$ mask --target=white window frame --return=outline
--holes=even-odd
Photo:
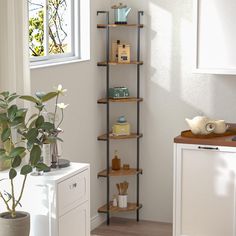
[[[72,53],[58,54],[54,55],[50,55],[39,57],[30,58],[30,67],[31,69],[51,66],[70,63],[90,60],[90,0],[73,0],[73,4],[72,7],[74,7],[74,12],[73,10],[71,25],[72,23],[72,29],[74,29],[74,32],[72,32],[72,40],[71,44],[72,48]],[[49,14],[44,14],[46,18]],[[46,19],[45,24],[49,21]],[[46,32],[48,27],[45,26]],[[48,35],[48,32],[45,34]]]

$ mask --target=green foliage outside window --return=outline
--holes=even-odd
[[[36,17],[31,17],[29,20],[29,40],[30,44],[29,46],[30,50],[30,54],[33,56],[44,56],[44,15],[44,11],[42,10],[40,10],[37,15]]]
[[[68,45],[69,39],[68,34],[70,23],[69,11],[68,2],[71,0],[48,0],[48,4],[46,8],[45,8],[43,0],[39,1],[33,0],[29,0],[29,40],[30,56],[35,57],[41,56],[45,56],[47,47],[49,54],[60,54],[70,52],[70,45]],[[45,27],[47,27],[48,38],[46,41],[46,36],[47,38]],[[47,26],[45,26],[45,18],[47,18]],[[48,41],[48,45],[44,42]]]

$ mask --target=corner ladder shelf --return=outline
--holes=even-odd
[[[123,24],[125,25],[110,24],[109,17],[109,11],[98,11],[96,15],[103,14],[106,16],[106,24],[98,24],[97,27],[99,29],[105,29],[106,35],[106,60],[102,62],[98,62],[97,66],[106,68],[106,97],[98,100],[97,103],[106,105],[106,130],[105,134],[98,136],[98,141],[106,141],[106,169],[98,173],[98,177],[106,178],[107,188],[106,200],[106,204],[98,209],[98,213],[105,213],[107,216],[107,224],[110,225],[110,213],[123,212],[136,212],[136,220],[139,221],[139,210],[143,207],[140,203],[139,195],[140,191],[140,187],[139,176],[144,172],[140,168],[140,138],[144,137],[140,132],[140,102],[144,101],[140,96],[140,68],[143,64],[143,61],[140,60],[140,37],[141,29],[145,26],[141,22],[141,16],[145,13],[142,11],[138,12],[138,24]],[[137,29],[137,58],[129,63],[121,63],[110,61],[110,29],[115,28]],[[110,78],[110,66],[127,66],[129,65],[133,65],[137,67],[137,92],[136,97],[131,97],[124,99],[113,99],[109,98]],[[129,135],[123,136],[115,136],[110,133],[110,105],[113,103],[135,103],[137,107],[137,127],[136,132]],[[110,141],[123,140],[128,140],[133,138],[137,143],[137,153],[136,168],[131,168],[127,170],[122,169],[118,171],[111,170],[110,165]],[[119,177],[121,176],[136,176],[137,180],[136,197],[136,203],[128,203],[128,208],[121,208],[112,206],[110,195],[110,177]]]

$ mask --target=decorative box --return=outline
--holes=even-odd
[[[126,122],[127,123],[115,123],[117,124],[113,125],[112,130],[113,135],[118,136],[126,135],[130,135],[130,124]]]
[[[120,45],[120,40],[118,40],[113,42],[112,41],[111,56],[111,61],[114,62],[118,62],[118,45]]]
[[[129,95],[129,91],[128,88],[124,87],[113,87],[115,88],[110,88],[109,91],[109,97],[114,99],[125,98],[129,97],[130,93]]]
[[[118,45],[118,62],[121,63],[130,63],[130,45],[124,44],[120,45],[122,44]]]

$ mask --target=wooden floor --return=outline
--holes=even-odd
[[[105,223],[103,224],[97,228],[92,232],[92,236],[171,236],[172,234],[172,225],[167,223],[160,223],[147,221],[143,221],[137,222],[134,220],[125,219],[121,218],[113,218],[112,217],[110,226],[107,226]]]

